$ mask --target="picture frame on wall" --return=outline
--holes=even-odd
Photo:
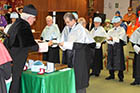
[[[115,8],[119,8],[119,3],[115,3]]]
[[[89,4],[88,2],[89,6],[88,4],[89,8],[93,6],[93,4],[94,0],[89,0]]]
[[[93,8],[94,0],[88,0],[88,15],[91,15],[94,10]]]

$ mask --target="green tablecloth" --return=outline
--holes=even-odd
[[[65,71],[58,71],[51,73],[47,74],[47,73],[43,75],[39,75],[36,73],[32,72],[29,70],[23,72],[22,75],[21,81],[22,83],[21,88],[21,92],[24,93],[76,93],[75,85],[75,81],[74,70],[72,69]]]

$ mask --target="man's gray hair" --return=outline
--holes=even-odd
[[[64,20],[67,18],[69,18],[70,21],[75,20],[76,20],[73,14],[69,12],[67,13],[65,13],[64,18],[63,16]]]
[[[30,14],[24,13],[22,13],[21,16],[22,19],[27,20],[30,16],[35,17],[35,16]]]

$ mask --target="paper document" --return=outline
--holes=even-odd
[[[48,52],[48,43],[46,42],[42,42],[44,43],[38,43],[39,47],[39,51],[37,52]]]
[[[60,71],[64,71],[71,70],[71,68],[66,68],[59,70]]]
[[[46,72],[48,73],[56,71],[55,70],[55,64],[50,62],[47,62],[47,67]]]

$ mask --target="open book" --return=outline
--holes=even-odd
[[[95,36],[93,39],[98,43],[102,43],[106,38],[107,37],[99,36]]]

